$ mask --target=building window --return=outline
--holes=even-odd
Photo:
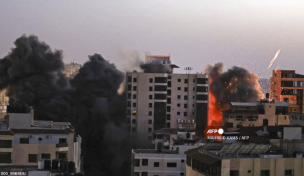
[[[192,107],[195,107],[194,103]]]
[[[153,99],[153,95],[149,95],[149,99]]]
[[[132,111],[132,115],[136,115],[137,113],[137,111]]]
[[[187,92],[188,91],[188,87],[184,87],[184,92]]]
[[[171,98],[167,98],[167,104],[171,104]]]
[[[29,138],[20,138],[20,144],[29,144]]]
[[[193,79],[193,83],[195,83],[195,79]]]
[[[171,79],[171,75],[168,75],[168,79]]]
[[[230,170],[230,176],[239,176],[239,171],[237,170]]]
[[[136,99],[136,94],[133,94],[133,99]]]
[[[153,83],[153,78],[150,78],[149,81],[149,83]]]
[[[178,82],[181,82],[181,79],[178,79]]]
[[[136,124],[136,119],[132,119],[132,124]]]
[[[149,108],[152,108],[153,104],[151,103],[149,103]]]
[[[51,155],[50,154],[42,153],[41,155],[41,159],[51,159]]]
[[[140,176],[148,176],[148,172],[142,172],[142,175]]]
[[[177,115],[180,115],[180,112],[177,112]]]
[[[181,163],[184,163],[184,160],[182,158]]]
[[[150,118],[148,121],[148,124],[152,124],[152,120]]]
[[[186,94],[184,97],[184,100],[187,100],[188,98]]]
[[[180,173],[181,176],[184,176],[184,173]]]
[[[154,167],[159,167],[159,162],[154,162]]]
[[[137,89],[137,87],[135,86],[133,86],[133,91],[136,91]]]
[[[166,128],[170,128],[170,123],[166,123]]]
[[[133,160],[134,166],[138,166],[136,167],[140,166],[140,159],[135,159]]]
[[[184,108],[187,108],[187,104],[184,104]]]
[[[59,144],[63,144],[67,143],[67,139],[65,138],[59,138]]]
[[[137,78],[133,78],[133,82],[137,82]]]
[[[38,141],[42,141],[42,138],[38,138]]]
[[[153,91],[153,87],[151,85],[149,88],[149,91]]]
[[[195,87],[193,87],[193,91],[195,91]]]
[[[188,83],[188,79],[185,79],[184,82],[186,85]]]
[[[171,90],[167,90],[167,95],[171,95]]]
[[[131,91],[131,85],[128,85],[128,89],[127,87],[128,91]]]
[[[180,104],[178,102],[177,107],[180,107]]]
[[[168,87],[171,87],[171,81],[168,81]]]
[[[177,167],[177,164],[175,163],[167,163],[167,167]]]
[[[181,90],[181,87],[177,87],[177,90]]]
[[[148,132],[152,132],[152,128],[148,128]]]
[[[136,107],[136,103],[133,103],[133,107]]]
[[[167,114],[167,118],[165,119],[170,120],[171,120],[171,118],[170,114]]]
[[[177,98],[180,99],[182,97],[179,95],[177,95]]]
[[[184,112],[184,116],[186,117],[187,116],[187,112]]]
[[[149,114],[147,115],[152,116],[152,111],[149,111]]]
[[[285,176],[293,176],[294,174],[293,175],[293,170],[285,170]]]
[[[142,166],[148,166],[148,159],[142,159]]]
[[[261,176],[270,176],[270,171],[268,170],[261,170]]]
[[[247,173],[251,173],[251,169],[250,171],[249,169]]]
[[[131,107],[131,101],[127,101],[127,107]]]
[[[131,93],[128,93],[127,95],[127,99],[130,99],[131,97]]]
[[[0,140],[0,148],[12,148],[12,140]]]
[[[132,78],[131,76],[128,76],[128,82],[131,82]]]
[[[28,157],[28,162],[37,162],[37,154],[29,154]]]
[[[169,106],[167,106],[167,112],[171,112],[171,107]]]

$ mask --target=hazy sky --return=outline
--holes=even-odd
[[[119,66],[127,64],[136,52],[144,59],[144,54],[171,55],[172,62],[181,67],[176,72],[185,73],[184,67],[193,67],[195,72],[201,72],[203,66],[207,64],[213,64],[220,61],[225,63],[227,68],[234,65],[241,66],[255,72],[260,76],[269,77],[270,71],[266,69],[277,51],[281,49],[279,56],[270,69],[294,69],[299,73],[304,73],[303,67],[304,51],[304,1],[289,1],[240,0],[236,1],[212,0],[106,0],[28,0],[24,1],[10,0],[0,0],[0,58],[4,57],[14,45],[14,40],[24,34],[34,34],[47,43],[54,49],[64,50],[65,62],[74,61],[80,63],[86,62],[88,56],[97,53]]]

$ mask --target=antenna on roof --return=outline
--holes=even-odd
[[[186,74],[191,74],[191,70],[193,70],[193,68],[191,67],[185,67],[184,70],[186,70]]]

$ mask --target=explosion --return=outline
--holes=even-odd
[[[259,79],[255,73],[251,73],[247,70],[243,68],[235,66],[231,68],[224,72],[224,63],[216,63],[214,66],[208,65],[205,71],[205,73],[209,74],[210,85],[209,96],[209,103],[208,124],[207,129],[214,127],[219,128],[223,126],[222,115],[222,111],[229,110],[229,102],[252,102],[257,101],[264,97],[264,96],[261,90],[261,87],[258,81]],[[205,131],[205,137],[206,135],[206,130]]]

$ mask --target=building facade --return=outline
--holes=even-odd
[[[154,130],[158,130],[162,128],[177,128],[179,122],[196,123],[196,133],[198,136],[202,136],[204,126],[207,124],[208,108],[208,75],[202,74],[180,74],[158,73],[145,73],[129,72],[126,74],[127,86],[127,120],[130,125],[130,131],[138,136],[142,140],[152,140],[152,133]]]
[[[226,111],[223,111],[223,120],[225,124],[225,128],[229,131],[234,131],[244,126],[263,126],[265,122],[270,126],[281,125],[290,125],[290,120],[288,110],[291,105],[290,103],[284,102],[262,100],[258,102],[247,103],[243,102],[230,102],[230,109]]]
[[[24,171],[28,168],[37,169],[40,161],[49,160],[55,160],[66,159],[67,161],[71,161],[75,163],[76,172],[80,172],[81,166],[81,137],[75,133],[74,128],[69,122],[36,121],[34,119],[34,114],[33,109],[29,109],[21,107],[12,107],[8,106],[6,118],[1,120],[0,141],[0,170],[13,171],[15,170]]]
[[[270,80],[271,83],[270,88],[270,99],[273,99],[277,101],[285,101],[299,106],[301,114],[302,113],[304,113],[304,107],[303,100],[304,96],[303,92],[304,88],[303,83],[304,79],[304,75],[299,74],[295,73],[295,70],[273,70],[272,76]]]

